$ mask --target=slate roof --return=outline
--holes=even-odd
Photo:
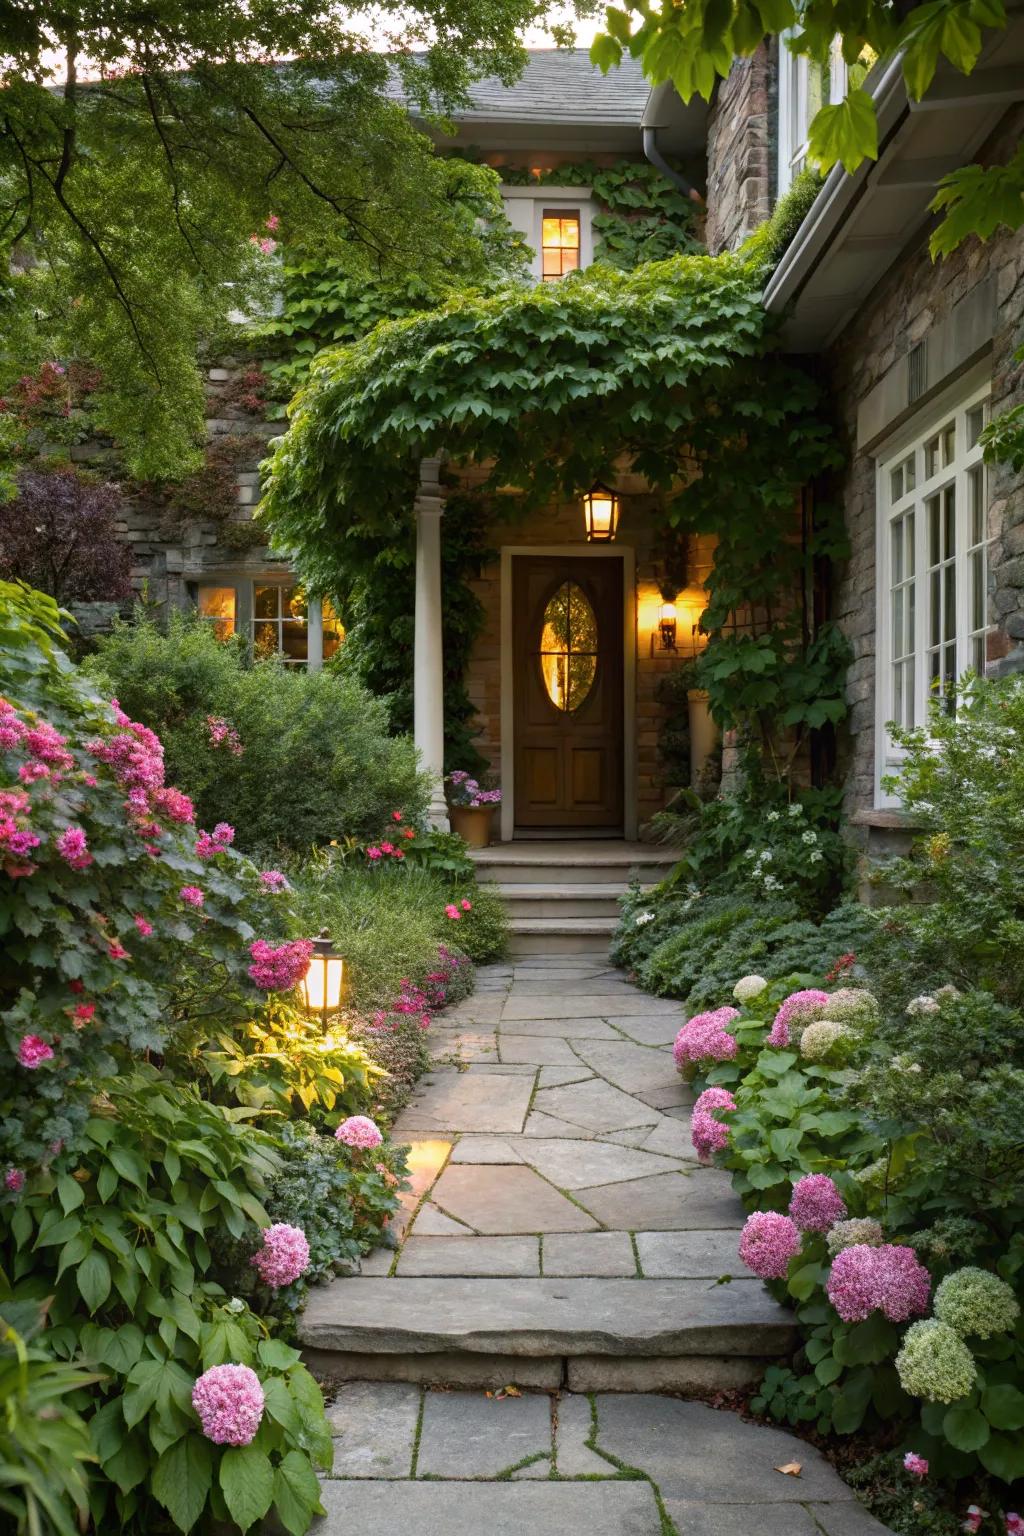
[[[638,61],[628,56],[605,76],[590,63],[588,50],[531,50],[525,71],[511,87],[492,76],[475,83],[471,89],[472,107],[454,114],[456,122],[488,122],[607,125],[638,127],[651,90]]]

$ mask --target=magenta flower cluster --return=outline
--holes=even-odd
[[[724,1150],[728,1144],[729,1134],[727,1125],[715,1117],[713,1111],[734,1111],[737,1107],[733,1095],[726,1089],[714,1086],[705,1089],[697,1099],[691,1118],[691,1140],[700,1162],[709,1162],[716,1151]]]
[[[770,1047],[783,1048],[790,1044],[790,1024],[796,1019],[802,1018],[808,1021],[818,1018],[822,1008],[828,1001],[828,994],[818,989],[803,989],[790,994],[782,1003],[776,1014],[772,1028],[765,1043]]]
[[[806,1232],[826,1233],[837,1221],[845,1220],[847,1214],[847,1207],[834,1181],[826,1174],[813,1174],[803,1177],[794,1185],[789,1209],[789,1214],[798,1228]]]
[[[259,881],[263,888],[272,893],[282,892],[289,888],[287,878],[280,870],[264,870],[259,873]]]
[[[447,782],[450,787],[450,800],[454,806],[474,809],[501,803],[501,790],[497,788],[485,790],[480,787],[479,782],[464,770],[456,770],[448,775]]]
[[[291,1284],[301,1276],[309,1266],[311,1252],[303,1229],[284,1223],[275,1223],[262,1232],[262,1248],[251,1258],[251,1263],[257,1270],[263,1283],[275,1289]]]
[[[41,1064],[54,1058],[54,1050],[39,1035],[29,1034],[22,1037],[18,1049],[18,1059],[21,1066],[29,1070],[36,1070]]]
[[[255,984],[263,990],[276,992],[288,991],[299,983],[306,974],[313,951],[312,940],[295,940],[275,947],[266,941],[257,940],[250,947],[252,962],[248,969],[248,974]]]
[[[26,858],[41,842],[41,838],[29,827],[28,818],[31,803],[28,794],[22,790],[2,790],[0,794],[0,860],[7,875],[13,878],[34,873],[36,866],[30,862],[26,862]]]
[[[200,859],[209,860],[225,850],[234,842],[235,830],[231,825],[225,822],[221,822],[216,825],[212,833],[201,830],[195,845],[195,852]]]
[[[201,909],[205,901],[204,893],[199,887],[188,885],[180,888],[179,895],[182,902],[197,909]]]
[[[251,1367],[229,1363],[215,1366],[203,1373],[195,1382],[192,1393],[192,1404],[200,1420],[203,1434],[214,1443],[235,1446],[247,1445],[253,1440],[260,1426],[265,1406],[264,1393],[258,1377]]]
[[[697,1065],[703,1062],[730,1060],[736,1056],[738,1042],[726,1031],[726,1025],[739,1016],[739,1010],[726,1005],[713,1011],[692,1016],[680,1029],[674,1042],[673,1053],[677,1066]]]
[[[826,1287],[828,1298],[844,1322],[863,1322],[873,1311],[880,1310],[891,1322],[904,1322],[927,1311],[931,1287],[930,1275],[909,1247],[889,1244],[874,1246],[859,1244],[840,1251],[833,1262]]]
[[[223,748],[235,756],[241,756],[245,750],[236,728],[224,718],[208,714],[207,721],[208,738],[214,749]]]
[[[358,1115],[349,1117],[338,1126],[335,1133],[335,1138],[352,1149],[361,1150],[371,1150],[383,1143],[383,1135],[374,1121],[366,1116]]]
[[[929,1467],[929,1461],[914,1452],[906,1452],[903,1461],[903,1465],[906,1471],[921,1481],[928,1475]]]
[[[93,857],[88,848],[86,832],[79,827],[69,826],[58,836],[56,843],[57,852],[74,871],[81,871],[89,867],[93,862]]]
[[[763,1279],[782,1279],[786,1277],[790,1261],[800,1252],[802,1238],[792,1220],[779,1212],[767,1211],[753,1213],[748,1217],[741,1234],[739,1245],[739,1257],[748,1269]]]

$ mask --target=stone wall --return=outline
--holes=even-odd
[[[989,316],[993,415],[1024,399],[1024,367],[1012,357],[1024,339],[1024,232],[1000,235],[985,243],[972,238],[946,259],[932,263],[927,247],[929,229],[897,262],[826,358],[850,464],[841,485],[852,555],[839,572],[835,593],[835,615],[851,641],[855,657],[848,676],[847,807],[857,825],[891,826],[892,813],[875,812],[876,557],[875,457],[857,444],[858,420],[867,397],[906,365],[907,353],[925,338],[938,338],[950,317],[969,318],[975,334],[979,328],[972,311]],[[990,603],[989,673],[1024,669],[1024,482],[1000,465],[989,469]],[[1001,160],[1024,128],[1024,111],[1017,109],[1005,119],[982,159]],[[957,377],[957,369],[928,380],[928,393],[915,403],[915,412]]]
[[[706,242],[711,254],[734,248],[770,215],[772,204],[771,112],[774,89],[773,52],[764,44],[748,58],[736,60],[727,79],[720,83],[709,113],[707,140],[707,201]]]

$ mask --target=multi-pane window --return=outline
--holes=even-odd
[[[792,54],[782,38],[779,47],[778,174],[778,195],[785,193],[807,162],[809,126],[822,107],[842,101],[846,95],[849,81],[849,72],[843,59],[837,38],[831,50],[829,64],[823,64]]]
[[[200,584],[194,591],[199,613],[211,621],[219,638],[224,639],[235,633],[245,635],[256,658],[279,656],[286,665],[317,669],[336,652],[344,636],[343,627],[328,600],[309,602],[303,589],[294,583],[268,580],[230,584],[230,577],[223,583]]]
[[[573,213],[545,210],[542,216],[542,240],[541,244],[542,276],[545,281],[558,279],[580,267],[580,218],[578,213]]]
[[[933,420],[927,430],[879,465],[880,542],[879,679],[880,726],[891,720],[904,727],[924,724],[931,699],[955,709],[955,684],[968,668],[984,673],[988,631],[987,593],[988,517],[985,470],[979,438],[987,417],[986,391],[979,391]],[[887,740],[883,754],[883,772],[897,761]]]

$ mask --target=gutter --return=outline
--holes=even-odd
[[[682,174],[670,167],[658,147],[657,136],[661,125],[656,122],[662,106],[673,89],[671,82],[665,82],[651,90],[641,121],[642,147],[644,155],[648,162],[692,201],[703,206],[704,199],[701,195]]]
[[[880,147],[877,160],[863,162],[851,175],[838,164],[830,171],[820,191],[764,289],[761,300],[767,312],[777,313],[787,308],[811,274],[849,210],[864,192],[869,175],[881,161],[894,134],[909,114],[910,108],[902,78],[902,55],[898,54],[887,64],[871,92],[878,118]]]

